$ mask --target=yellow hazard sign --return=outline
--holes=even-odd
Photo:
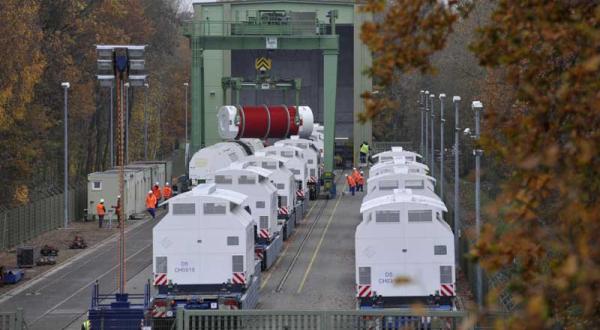
[[[262,71],[266,71],[271,69],[272,65],[272,63],[271,59],[264,57],[260,57],[255,60],[255,66],[256,70]]]

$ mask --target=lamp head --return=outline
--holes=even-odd
[[[68,88],[66,89],[70,88],[70,83],[68,82],[62,82],[61,85],[63,88]]]
[[[461,101],[461,97],[459,96],[453,96],[453,102],[459,102]]]

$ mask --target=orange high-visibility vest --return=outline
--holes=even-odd
[[[161,192],[159,186],[155,185],[152,189],[153,193],[156,198],[156,200],[159,200],[161,197]]]
[[[172,190],[169,186],[165,186],[163,189],[163,193],[162,193],[165,200],[170,198],[172,195]]]
[[[347,182],[349,186],[349,187],[353,187],[357,184],[356,183],[353,177],[352,176],[348,176],[347,178]]]
[[[154,194],[148,194],[147,198],[146,199],[146,207],[150,209],[151,207],[152,209],[156,207],[157,198],[156,197]]]
[[[359,174],[357,182],[357,184],[364,185],[364,178],[363,176]]]
[[[355,181],[357,184],[359,180],[359,179],[361,176],[359,172],[355,170],[351,175]]]
[[[99,203],[96,205],[97,215],[105,215],[106,212],[105,207],[103,204]]]

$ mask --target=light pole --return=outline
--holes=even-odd
[[[439,176],[440,180],[440,199],[444,202],[444,156],[445,152],[444,147],[445,149],[444,138],[444,126],[445,122],[444,115],[444,101],[447,96],[443,93],[439,95],[440,103],[440,153],[441,157],[440,162],[440,172]]]
[[[424,98],[425,92],[424,90],[420,90],[419,95],[419,104],[421,124],[420,129],[420,151],[421,155],[424,155]]]
[[[185,143],[187,146],[188,140],[188,90],[189,84],[190,83],[186,82],[183,84],[185,88]]]
[[[147,117],[147,110],[148,94],[149,84],[144,82],[145,92],[144,115],[144,160],[147,160],[148,142],[148,135],[147,128],[148,130]]]
[[[98,75],[97,77],[101,87],[110,88],[110,98],[109,131],[109,138],[110,166],[111,168],[115,166],[114,157],[114,109],[113,111],[114,103],[113,99],[114,97],[114,88],[115,80],[113,75]]]
[[[69,216],[68,211],[68,148],[68,90],[70,87],[70,82],[64,82],[60,84],[64,90],[64,153],[64,229],[68,229],[68,220]]]
[[[480,205],[480,161],[483,150],[476,148],[473,152],[475,159],[475,174],[476,178],[475,185],[475,203],[476,229],[477,241],[479,241],[481,232]],[[483,109],[483,104],[479,101],[472,101],[472,109],[475,114],[475,137],[477,140],[477,144],[479,143],[480,133],[480,114]],[[476,268],[477,299],[478,305],[481,308],[483,304],[482,270],[479,262],[477,263]]]
[[[430,160],[431,176],[435,178],[435,163],[434,158],[435,138],[434,134],[435,130],[434,127],[435,119],[434,106],[434,102],[435,94],[430,94],[430,98],[431,122],[431,149]]]
[[[461,100],[460,96],[454,96],[453,100],[455,115],[454,153],[454,237],[455,251],[458,252],[459,250],[459,240],[460,236],[459,234],[460,228],[459,195],[460,191],[459,172],[459,134],[460,130],[459,123],[459,104]],[[455,253],[456,265],[460,265],[460,258],[459,253]]]
[[[424,132],[425,140],[425,150],[423,154],[425,163],[427,164],[428,163],[429,155],[429,141],[428,136],[429,136],[428,132],[429,114],[429,101],[428,103],[429,95],[429,91],[425,91],[424,99],[425,115],[424,113],[425,128]]]
[[[125,91],[125,99],[126,103],[125,110],[125,164],[129,164],[129,102],[129,89],[130,85],[129,81],[124,83]]]

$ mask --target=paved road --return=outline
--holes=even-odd
[[[74,323],[86,312],[91,300],[91,287],[95,280],[99,280],[101,292],[113,292],[116,288],[118,270],[117,251],[117,239],[113,237],[78,256],[73,260],[61,266],[47,274],[41,279],[36,279],[24,286],[0,298],[0,310],[14,310],[19,307],[25,309],[25,316],[29,329],[63,329]],[[146,220],[142,220],[137,226],[133,227],[126,233],[127,241],[127,278],[131,279],[151,264],[151,232],[155,222]]]
[[[359,210],[363,195],[360,193],[355,196],[351,196],[338,194],[338,198],[330,201],[324,206],[325,201],[318,201],[314,206],[311,212],[295,233],[292,240],[285,247],[285,254],[269,272],[263,274],[263,286],[259,305],[260,309],[290,310],[299,309],[355,309],[354,290],[354,238],[355,228],[361,220]],[[297,254],[297,259],[284,283],[280,286],[282,280],[292,264],[293,260]],[[301,249],[302,241],[309,231],[313,223],[315,228],[309,235]],[[341,190],[342,184],[339,182],[338,186]],[[322,214],[318,216],[322,207]]]

